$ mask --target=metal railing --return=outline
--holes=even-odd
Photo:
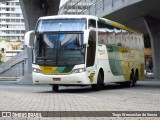
[[[103,0],[70,0],[67,2],[62,6],[61,7],[59,10],[59,13],[60,15],[65,14],[82,14],[84,11],[90,9],[88,8],[98,3],[99,2]]]
[[[123,3],[127,0],[70,0],[67,2],[62,6],[61,7],[59,10],[59,14],[58,12],[59,15],[68,14],[86,14],[85,12],[87,11],[87,15],[88,13],[89,15],[92,14],[92,15],[97,13],[98,10],[101,9],[104,11],[105,7],[109,6],[110,5],[112,7],[114,7],[116,1],[121,1]]]

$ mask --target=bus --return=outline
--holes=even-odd
[[[109,83],[116,83],[122,85],[129,86],[127,87],[135,86],[137,81],[142,79],[144,75],[144,55],[143,48],[144,50],[143,36],[142,34],[125,26],[107,19],[89,15],[57,15],[53,16],[48,16],[39,18],[36,27],[34,31],[27,32],[25,36],[27,45],[32,48],[33,52],[32,75],[34,84],[47,84],[52,85],[52,91],[58,91],[60,86],[82,86],[91,85],[94,90],[100,90],[104,84]]]

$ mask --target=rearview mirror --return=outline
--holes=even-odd
[[[89,35],[89,30],[84,30],[84,44],[88,43]]]
[[[31,47],[32,49],[33,46],[35,34],[33,33],[36,33],[32,30],[33,31],[29,31],[25,33],[25,44],[27,47]]]
[[[84,45],[83,43],[83,48],[86,48],[90,46],[88,45],[90,44],[86,43]]]

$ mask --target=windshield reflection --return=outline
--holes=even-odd
[[[34,58],[33,62],[40,65],[51,65],[58,66],[56,65],[62,66],[67,65],[67,66],[80,64],[84,64],[85,54],[85,48],[83,48],[83,34],[81,33],[65,33],[61,34],[49,33],[46,33],[42,34],[37,34],[36,37],[35,45],[34,50]]]

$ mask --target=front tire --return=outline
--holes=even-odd
[[[92,85],[92,89],[96,91],[102,90],[101,89],[104,83],[103,82],[103,77],[101,73],[99,71],[97,79],[97,84]]]
[[[59,88],[59,85],[52,85],[52,90],[53,92],[57,92]]]

